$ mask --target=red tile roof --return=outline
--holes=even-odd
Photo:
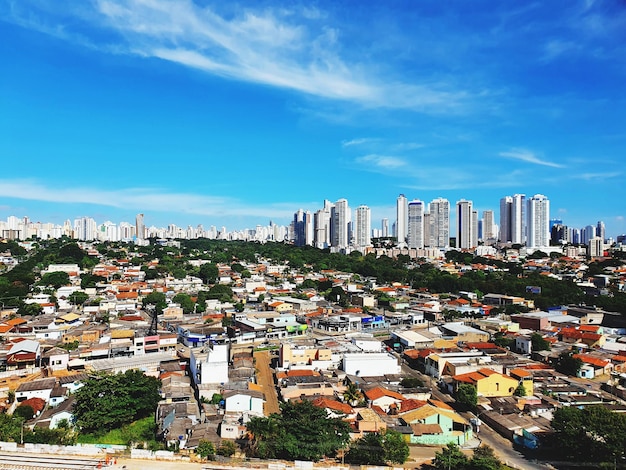
[[[353,413],[353,410],[351,406],[345,403],[340,402],[336,400],[330,399],[326,397],[319,397],[312,401],[313,405],[321,408],[325,408],[342,413],[348,415]]]
[[[375,400],[387,396],[393,398],[400,401],[405,399],[405,397],[399,393],[389,390],[383,387],[375,387],[365,392],[366,397],[371,400]]]
[[[573,358],[581,359],[584,363],[603,368],[609,364],[608,360],[601,359],[597,357],[586,354],[573,354]]]

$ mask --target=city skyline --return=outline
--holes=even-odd
[[[324,200],[348,199],[351,208],[368,205],[373,228],[396,220],[397,194],[427,202],[442,196],[453,204],[462,199],[471,200],[477,214],[494,210],[497,224],[500,200],[506,196],[546,194],[550,201],[550,216],[578,229],[603,220],[607,239],[626,232],[626,206],[623,202],[623,150],[626,145],[626,71],[621,64],[626,43],[626,10],[619,1],[562,2],[558,5],[424,1],[369,5],[353,2],[292,3],[288,7],[278,2],[224,4],[216,2],[107,0],[73,3],[60,10],[52,0],[27,0],[0,5],[0,57],[8,72],[0,76],[0,155],[4,163],[0,184],[0,221],[11,215],[59,224],[81,216],[134,224],[136,214],[144,213],[146,226],[216,226],[238,231],[271,221],[287,226],[299,208],[316,212]]]

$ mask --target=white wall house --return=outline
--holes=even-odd
[[[401,368],[396,357],[387,353],[346,353],[343,357],[343,370],[349,375],[376,377],[391,374],[400,374]]]

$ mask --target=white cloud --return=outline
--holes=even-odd
[[[163,191],[157,188],[128,188],[116,190],[111,190],[87,187],[49,187],[32,180],[0,180],[0,197],[56,203],[79,204],[89,204],[112,207],[122,209],[135,209],[139,211],[187,213],[208,216],[250,216],[259,217],[288,218],[293,216],[293,208],[302,204],[294,203],[265,204],[257,206],[246,204],[231,198],[210,196],[187,193],[175,193]]]
[[[92,3],[71,6],[59,13],[49,2],[38,10],[31,5],[29,10],[19,4],[9,12],[11,21],[63,39],[106,52],[157,58],[226,78],[287,89],[322,98],[359,104],[363,107],[409,109],[438,114],[462,110],[471,98],[467,92],[453,90],[447,83],[424,79],[421,85],[419,77],[412,76],[410,83],[400,78],[390,62],[385,64],[386,70],[382,72],[381,63],[366,55],[361,56],[342,39],[342,33],[325,13],[315,8],[234,8],[226,15],[209,6],[201,6],[189,0],[96,0]],[[102,40],[101,32],[109,33],[106,41]],[[90,26],[100,27],[103,31],[89,30]]]
[[[354,138],[356,139],[347,140],[343,140],[341,143],[342,147],[346,148],[347,147],[358,146],[366,144],[373,143],[379,141],[379,139],[373,138]]]
[[[548,161],[540,158],[534,153],[528,150],[524,149],[513,149],[506,152],[500,152],[498,156],[504,157],[510,159],[522,161],[529,163],[545,166],[557,168],[564,168],[563,165]]]
[[[360,164],[371,165],[379,168],[386,169],[395,169],[400,168],[406,166],[406,162],[402,159],[397,157],[373,154],[363,156],[356,159],[356,162]]]
[[[620,172],[610,172],[596,173],[592,173],[586,172],[588,173],[581,173],[573,175],[573,178],[578,179],[582,179],[587,181],[598,180],[602,180],[619,177],[623,174]]]

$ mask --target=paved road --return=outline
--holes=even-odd
[[[277,393],[274,384],[272,371],[270,365],[271,356],[269,351],[265,350],[266,351],[258,351],[254,353],[255,365],[257,373],[257,384],[261,386],[265,397],[264,412],[266,416],[272,413],[278,413],[280,412]]]

